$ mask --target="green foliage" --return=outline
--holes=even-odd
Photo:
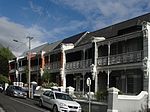
[[[14,58],[14,56],[10,50],[8,49],[10,48],[6,48],[2,47],[1,49],[0,47],[0,56],[1,56],[7,60],[12,60],[10,59]]]
[[[3,83],[9,83],[9,79],[5,76],[4,77],[1,73],[0,76],[0,81],[1,85]]]
[[[42,77],[43,82],[48,83],[50,83],[52,80],[52,75],[47,71],[49,70],[45,70]]]
[[[107,99],[108,92],[106,91],[98,91],[95,96],[98,101],[103,101]]]
[[[9,68],[8,61],[14,57],[14,56],[9,49],[10,48],[0,48],[0,74],[2,74],[6,76],[8,76]]]
[[[50,88],[54,86],[57,86],[58,88],[58,84],[56,83],[50,82],[52,83],[44,83],[43,82],[42,87],[46,88]]]

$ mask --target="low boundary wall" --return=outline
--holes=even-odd
[[[108,99],[108,107],[107,112],[147,112],[148,102],[148,93],[146,91],[142,91],[140,94],[135,96],[131,95],[118,95],[119,90],[113,87],[108,90],[109,94]]]

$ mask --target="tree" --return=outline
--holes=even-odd
[[[8,76],[9,70],[9,66],[8,61],[14,58],[15,57],[9,49],[10,48],[6,48],[2,47],[1,49],[0,47],[0,74],[5,75],[3,76]]]
[[[7,83],[9,82],[9,80],[5,75],[4,77],[1,73],[0,75],[0,84]]]
[[[48,83],[50,83],[52,80],[52,75],[47,71],[49,70],[44,70],[44,72],[42,78],[43,82]]]

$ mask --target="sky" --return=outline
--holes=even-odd
[[[89,32],[97,30],[109,26],[113,24],[133,18],[150,12],[150,0],[0,0],[0,42],[4,47],[9,47],[16,56],[20,55],[24,52],[28,50],[28,39],[25,37],[30,36],[35,38],[31,42],[31,48],[34,48],[38,46],[42,45],[46,43],[51,43],[77,34],[81,32],[87,31]],[[19,42],[12,41],[16,40]]]

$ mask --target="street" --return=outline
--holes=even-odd
[[[34,100],[28,99],[24,99],[11,97],[3,94],[4,93],[0,93],[0,107],[2,107],[5,111],[6,112],[50,112],[50,110],[48,109],[39,107],[38,103],[39,102]]]

